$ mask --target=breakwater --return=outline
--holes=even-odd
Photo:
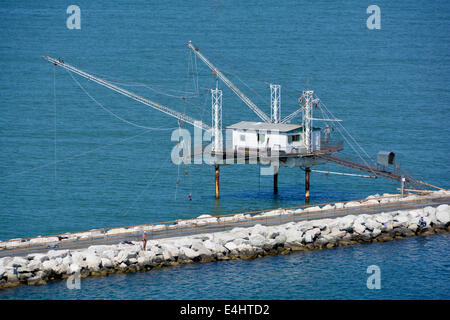
[[[428,235],[438,232],[450,231],[450,206],[446,205],[430,206],[420,209],[386,212],[374,214],[349,215],[336,218],[317,219],[286,223],[273,226],[265,226],[258,224],[247,228],[238,227],[228,231],[198,234],[190,236],[152,240],[147,241],[147,250],[142,249],[141,242],[135,241],[110,245],[95,245],[81,250],[51,250],[45,253],[31,253],[26,256],[5,257],[0,259],[0,288],[26,284],[34,285],[43,284],[47,281],[63,279],[76,274],[82,277],[108,274],[118,272],[134,272],[186,263],[236,259],[254,259],[265,255],[286,254],[296,251],[330,248],[365,242],[389,241],[398,238],[417,235]],[[375,196],[369,196],[367,202],[382,201]],[[349,202],[341,205],[352,207],[363,203]],[[281,214],[278,209],[263,214]],[[203,217],[196,220],[211,219],[211,217]]]

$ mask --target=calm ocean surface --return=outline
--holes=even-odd
[[[379,150],[394,151],[402,168],[429,183],[449,189],[450,111],[450,5],[448,1],[348,1],[342,5],[329,0],[309,3],[291,0],[263,5],[260,1],[196,1],[194,6],[185,1],[147,1],[113,4],[107,1],[75,1],[81,9],[81,31],[66,28],[66,1],[3,1],[0,11],[0,240],[188,218],[207,213],[214,215],[303,204],[304,174],[300,169],[281,168],[279,176],[279,196],[272,196],[272,176],[260,176],[256,166],[229,166],[221,168],[221,200],[214,200],[214,168],[205,165],[177,166],[170,161],[172,129],[179,127],[175,119],[76,76],[77,81],[113,115],[92,101],[63,69],[54,67],[39,57],[48,55],[110,80],[120,82],[123,87],[210,124],[210,98],[207,89],[216,86],[210,71],[199,59],[197,64],[199,95],[184,102],[178,97],[194,95],[197,81],[189,68],[190,55],[185,43],[190,40],[264,111],[270,113],[270,92],[266,83],[282,84],[282,115],[286,116],[298,108],[297,99],[306,87],[312,89],[374,159]],[[191,265],[144,273],[82,280],[82,290],[69,291],[63,282],[35,288],[27,287],[1,291],[0,299],[88,299],[92,298],[137,299],[342,299],[402,298],[411,299],[448,299],[450,267],[448,253],[449,235],[436,235],[381,244],[365,245],[243,261]],[[316,203],[355,199],[376,193],[397,192],[398,184],[390,181],[313,174],[311,178],[311,198]],[[223,91],[223,126],[243,120],[258,121],[258,117],[221,83]],[[367,290],[367,266],[377,264],[382,270],[382,290]],[[376,3],[381,9],[381,30],[368,30],[366,7]],[[342,170],[325,164],[321,169]]]

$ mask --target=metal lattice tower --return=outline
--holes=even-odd
[[[314,91],[308,90],[309,91],[304,91],[302,97],[305,102],[305,104],[302,109],[302,114],[303,136],[303,141],[307,152],[312,152],[312,134],[311,136],[312,129],[313,107],[313,97]]]
[[[279,123],[281,119],[281,85],[270,84],[271,96],[271,122],[275,123]]]
[[[222,90],[217,89],[211,89],[212,103],[212,125],[214,138],[214,142],[213,151],[218,152],[222,151]]]

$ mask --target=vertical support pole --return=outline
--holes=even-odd
[[[309,204],[310,196],[310,168],[306,167],[308,168],[305,168],[305,204]]]
[[[219,165],[216,164],[215,167],[215,198],[218,199],[219,199]]]
[[[216,88],[211,90],[212,98],[212,125],[214,138],[214,142],[212,150],[216,153],[221,153],[223,148],[222,135],[222,91]]]
[[[271,119],[272,123],[279,123],[281,119],[281,85],[270,84],[271,96]]]
[[[401,196],[403,199],[404,195],[404,185],[405,179],[402,175],[401,182]]]
[[[273,187],[274,187],[273,191],[274,195],[277,195],[278,193],[278,167],[276,166],[273,167],[274,171],[274,183]]]

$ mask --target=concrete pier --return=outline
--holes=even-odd
[[[433,207],[429,206],[410,210],[384,212],[373,214],[348,215],[334,218],[327,218],[312,215],[310,219],[267,226],[259,224],[244,228],[240,227],[220,232],[208,232],[182,237],[174,237],[148,241],[146,250],[142,250],[142,243],[138,241],[108,245],[93,245],[86,248],[74,250],[50,250],[44,253],[31,253],[24,256],[11,256],[0,258],[0,288],[15,286],[25,284],[32,285],[43,284],[49,281],[67,278],[74,275],[82,277],[104,275],[117,272],[133,272],[186,263],[217,261],[235,259],[251,259],[261,257],[265,255],[286,254],[296,251],[301,251],[351,245],[359,243],[382,242],[410,236],[429,235],[439,232],[446,232],[450,230],[450,207],[447,203]],[[306,214],[328,210],[339,207],[361,208],[385,201],[386,197],[369,196],[365,201],[357,202],[338,203],[331,205],[311,207],[304,209],[287,210],[281,209],[269,211],[252,216],[234,216],[230,218],[257,221],[265,217],[280,217],[298,214]],[[205,215],[183,223],[202,225],[217,223],[217,218]],[[390,198],[391,200],[400,202],[402,198]]]

